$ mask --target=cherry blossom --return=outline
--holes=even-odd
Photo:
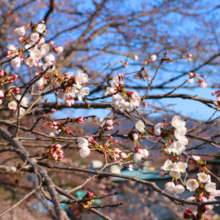
[[[42,56],[44,56],[48,53],[50,49],[49,50],[49,45],[48,44],[45,44],[41,45],[40,49]]]
[[[79,84],[86,84],[84,83],[88,82],[88,76],[85,72],[84,74],[83,71],[79,69],[76,73],[75,78],[76,76],[76,83]]]
[[[195,188],[196,190],[199,186],[199,185],[196,179],[189,179],[188,181],[187,179],[186,185],[187,189],[191,191],[195,191]]]
[[[161,133],[161,129],[162,123],[157,123],[154,127],[154,132],[158,137]]]
[[[198,173],[197,175],[200,182],[206,183],[208,179],[208,175],[207,175],[204,173]]]
[[[145,127],[144,123],[140,120],[141,121],[136,122],[135,127],[139,132],[143,132],[145,128]]]
[[[36,30],[37,32],[42,34],[45,30],[46,29],[46,25],[41,23],[37,25]]]
[[[142,160],[142,154],[138,153],[134,153],[133,159],[135,163],[136,161],[136,163]]]
[[[174,183],[172,182],[167,182],[165,185],[166,190],[168,190],[170,192],[174,192],[176,187]]]
[[[23,26],[19,28],[16,28],[14,31],[17,35],[22,36],[26,35],[25,34],[25,27]]]
[[[78,93],[78,97],[79,101],[82,101],[84,97],[84,96],[89,95],[90,91],[89,93],[89,88],[87,87],[83,87],[83,89],[82,87]]]
[[[81,147],[79,151],[80,156],[83,158],[87,157],[90,153],[90,148],[86,147]]]
[[[182,194],[185,190],[185,188],[181,185],[176,185],[175,188],[175,193],[180,194]]]
[[[37,42],[39,39],[39,34],[37,33],[32,33],[31,35],[31,39],[33,42]]]
[[[8,108],[14,110],[18,109],[17,108],[17,102],[16,101],[12,101],[8,103]]]
[[[18,56],[14,58],[11,62],[12,67],[17,68],[17,69],[20,68],[21,62],[20,56],[19,58]]]
[[[157,60],[157,56],[156,55],[152,55],[151,58],[152,61],[156,61]]]
[[[205,187],[206,191],[208,192],[212,192],[216,190],[216,184],[212,182],[210,182],[206,184]]]

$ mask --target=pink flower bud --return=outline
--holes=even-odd
[[[83,124],[84,122],[84,118],[82,117],[80,117],[76,119],[76,122],[79,124]]]
[[[113,141],[113,144],[117,144],[118,142],[117,138],[116,140]]]
[[[137,99],[138,95],[138,93],[136,92],[132,92],[131,97],[130,95],[131,99]]]
[[[109,139],[108,140],[110,141],[114,138],[111,136],[107,138]]]
[[[65,129],[65,133],[68,134],[70,133],[70,130],[69,129]]]
[[[19,37],[18,41],[21,43],[23,43],[25,41],[25,37]]]
[[[92,198],[94,196],[93,192],[89,192],[89,190],[86,195],[86,198]]]
[[[104,129],[108,131],[113,130],[113,126],[108,126]]]
[[[89,137],[88,140],[90,143],[95,143],[95,141],[93,137]]]
[[[55,144],[54,147],[59,150],[63,147],[59,144]]]
[[[193,77],[194,75],[194,73],[192,72],[190,72],[188,73],[190,77]]]
[[[206,88],[207,86],[208,85],[204,82],[206,81],[200,80],[199,81],[201,88]]]
[[[11,91],[15,94],[19,94],[20,92],[20,88],[16,87]]]
[[[207,77],[203,75],[199,75],[203,78],[206,79]]]
[[[62,53],[63,51],[63,47],[59,46],[61,47],[53,47],[54,52],[58,55]]]
[[[143,103],[144,107],[146,108],[148,104],[149,103]]]
[[[218,91],[214,91],[211,93],[213,96],[219,93],[220,93],[220,90],[216,90]]]
[[[1,77],[4,76],[4,70],[2,70],[4,69],[0,70],[0,75]]]
[[[49,45],[53,45],[54,43],[55,42],[51,41],[47,44]]]
[[[105,126],[112,126],[113,125],[113,121],[112,120],[108,120],[105,122]]]

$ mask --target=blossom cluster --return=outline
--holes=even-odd
[[[62,99],[67,105],[68,106],[74,105],[75,101],[74,99],[77,95],[78,100],[81,101],[82,101],[85,96],[88,95],[89,95],[89,88],[87,87],[83,87],[84,84],[88,82],[89,79],[87,74],[82,71],[83,70],[78,70],[76,73],[76,75],[74,77],[72,72],[68,72],[61,77],[60,77],[59,81],[56,85],[56,87],[61,87],[60,91],[59,92],[58,97]]]
[[[100,126],[103,130],[104,130],[108,131],[113,130],[114,126],[113,125],[113,119],[112,118],[107,120],[105,120],[101,118],[100,123],[101,121]]]
[[[55,144],[55,145],[50,148],[50,149],[45,152],[44,153],[42,156],[47,158],[51,160],[61,161],[64,157],[63,153],[62,146],[59,144]]]
[[[0,70],[0,86],[4,85],[5,84],[14,82],[18,77],[18,75],[17,74],[11,75],[13,76],[8,76],[8,72],[5,68],[5,70],[1,69],[3,70]],[[2,98],[4,98],[11,95],[9,91],[11,90],[5,92],[2,90],[0,90],[0,106],[2,103]],[[16,88],[12,89],[12,92],[15,94],[19,94],[20,91],[18,87],[14,87]]]
[[[129,155],[127,155],[119,149],[117,148],[110,149],[109,147],[114,144],[116,144],[119,142],[116,140],[112,141],[113,138],[110,136],[104,145],[99,144],[91,137],[87,139],[80,137],[77,139],[78,145],[79,149],[80,147],[79,153],[82,158],[83,158],[87,157],[90,153],[92,151],[98,151],[102,153],[107,153],[108,157],[112,160],[115,161],[118,159],[127,159]]]
[[[186,185],[187,189],[191,191],[195,191],[194,195],[193,196],[188,198],[187,201],[194,202],[207,202],[216,201],[215,197],[219,197],[220,195],[220,190],[216,190],[216,185],[215,183],[211,181],[211,176],[207,173],[209,172],[201,172],[197,174],[197,179],[191,179],[187,180]],[[184,213],[184,218],[186,219],[190,219],[195,217],[195,216],[200,219],[206,215],[207,211],[214,208],[214,205],[210,204],[209,205],[199,206],[197,210],[196,211],[195,206],[189,206],[189,207]]]
[[[206,88],[207,86],[206,82],[204,80],[200,79],[197,73],[189,72],[190,79],[189,77],[188,82],[190,84],[192,84],[194,81],[194,79],[197,79],[199,83],[201,88]],[[201,78],[206,79],[207,77],[203,75],[200,75]]]
[[[59,91],[58,98],[60,98],[69,106],[73,105],[75,101],[74,99],[77,95],[78,100],[81,101],[87,95],[89,95],[88,87],[83,87],[84,84],[88,82],[88,75],[81,70],[77,71],[74,77],[72,72],[63,73],[59,73],[56,69],[56,64],[55,57],[52,52],[55,52],[55,54],[59,55],[63,52],[63,47],[59,46],[54,46],[54,42],[45,43],[44,35],[46,32],[46,26],[43,21],[38,24],[34,24],[32,23],[15,29],[15,33],[19,36],[19,44],[14,46],[15,45],[8,45],[7,58],[11,58],[11,65],[15,68],[19,68],[22,61],[30,68],[34,67],[39,69],[35,74],[35,78],[37,79],[36,84],[39,90],[42,90],[52,83],[54,84],[54,89],[57,89]],[[15,80],[15,76],[13,76],[4,80],[5,82],[7,81],[11,82]],[[30,33],[27,32],[26,28],[30,28]],[[10,106],[15,106],[14,101]],[[2,70],[0,73],[2,74]]]
[[[122,111],[130,111],[135,107],[139,107],[141,102],[141,99],[137,92],[130,91],[126,91],[125,88],[124,81],[123,83],[124,75],[122,74],[118,74],[118,76],[112,78],[112,82],[110,83],[106,89],[106,92],[103,94],[106,96],[111,95],[113,99],[113,104],[114,106]]]
[[[188,143],[188,141],[185,135],[187,131],[186,126],[185,128],[186,122],[182,120],[181,120],[180,116],[177,115],[172,118],[172,122],[170,122],[166,123],[166,119],[164,119],[162,123],[158,123],[154,126],[153,131],[156,137],[162,137],[166,143],[165,146],[165,152],[169,154],[179,155],[185,151],[186,147],[185,147]],[[177,140],[173,139],[176,138]]]

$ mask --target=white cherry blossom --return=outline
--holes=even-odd
[[[133,133],[132,136],[134,140],[138,140],[138,134],[137,133]]]
[[[172,182],[168,182],[165,184],[165,188],[170,192],[174,192],[175,190],[175,184]]]
[[[17,68],[19,68],[21,64],[21,61],[20,56],[19,58],[18,56],[14,58],[11,62],[12,67],[19,69]]]
[[[136,162],[136,163],[142,160],[142,154],[138,153],[134,153],[133,158],[134,162]]]
[[[46,28],[46,25],[41,23],[37,25],[36,30],[38,33],[43,33]]]
[[[175,177],[175,178],[179,179],[180,177],[181,176],[179,171],[177,170],[171,170],[169,173],[171,177]]]
[[[140,106],[141,98],[139,96],[135,99],[130,99],[130,103],[131,107],[139,107]]]
[[[86,84],[84,83],[88,82],[88,75],[86,73],[82,73],[84,72],[80,69],[78,70],[77,71],[75,76],[76,78],[76,83],[79,84]]]
[[[201,172],[197,174],[198,178],[200,182],[206,183],[209,177],[207,177],[209,176],[204,173]]]
[[[79,153],[82,158],[83,158],[87,157],[90,153],[90,148],[88,147],[82,147],[81,149],[80,147]]]
[[[185,135],[187,131],[185,127],[177,127],[174,133],[175,137],[179,140],[183,140],[181,139],[185,138]]]
[[[169,147],[170,151],[174,153],[175,154],[179,155],[184,152],[186,148],[185,147],[182,142],[178,141],[174,141]]]
[[[172,120],[172,126],[176,128],[181,127],[185,127],[186,122],[182,120],[181,120],[179,115],[177,115],[173,117]]]
[[[195,191],[199,186],[199,185],[196,179],[189,179],[188,181],[187,179],[186,185],[187,189],[191,191]]]
[[[157,59],[157,55],[152,55],[151,58],[152,61],[156,61]]]
[[[172,163],[172,161],[168,159],[169,160],[166,160],[164,165],[163,168],[165,171],[173,170],[177,169],[177,164],[176,163]]]
[[[154,132],[158,137],[161,133],[161,129],[162,123],[157,123],[154,127]]]
[[[17,102],[16,101],[12,101],[8,103],[8,108],[14,110],[18,109],[17,108]]]
[[[184,163],[180,161],[177,163],[177,170],[178,168],[179,172],[184,173],[186,172],[187,164],[188,163]]]
[[[14,31],[17,35],[22,36],[26,35],[25,34],[25,27],[23,26],[19,28],[16,28]]]
[[[175,193],[180,194],[182,194],[185,190],[185,188],[181,185],[176,185],[175,188]]]
[[[212,192],[216,190],[216,184],[212,182],[210,182],[206,184],[205,187],[206,191],[208,192]]]
[[[88,146],[89,143],[87,139],[80,137],[77,139],[78,145],[79,148],[85,147],[89,147]]]
[[[149,153],[147,149],[143,149],[142,154],[142,156],[145,160],[149,155]]]
[[[37,33],[32,33],[30,37],[32,38],[30,39],[34,42],[37,42],[39,39],[39,34]]]
[[[30,52],[30,57],[34,57],[33,58],[38,60],[42,58],[41,51],[37,49],[33,50]]]
[[[45,55],[45,60],[46,62],[50,62],[55,61],[55,59],[54,55],[50,53],[50,55],[49,53],[46,57]]]
[[[140,119],[137,123],[136,121],[135,127],[139,132],[143,132],[145,128],[145,125],[144,124]]]
[[[49,45],[47,44],[43,44],[42,46],[41,44],[40,50],[42,55],[45,56],[49,51]]]
[[[83,101],[81,100],[85,97],[83,96],[89,95],[90,91],[89,93],[89,88],[87,87],[83,87],[79,90],[78,95],[78,97],[79,101]]]
[[[30,67],[35,66],[36,62],[36,59],[34,57],[30,57],[25,60],[27,61],[25,61],[29,68],[32,68]]]

